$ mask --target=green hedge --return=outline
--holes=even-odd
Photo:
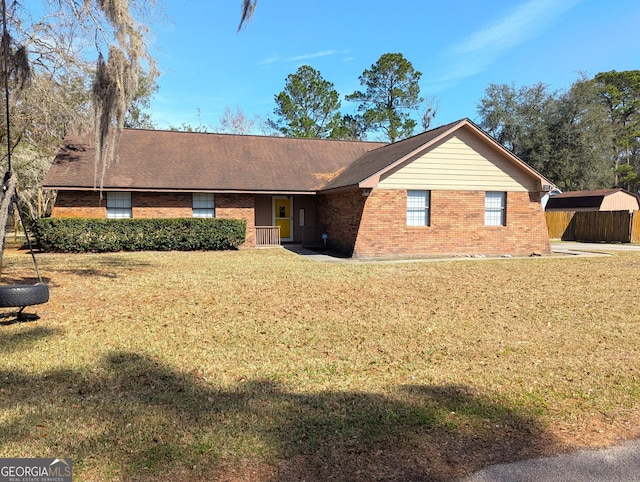
[[[211,219],[189,218],[154,219],[91,219],[69,218],[41,218],[35,225],[35,233],[41,249],[50,252],[116,252],[120,251],[217,250],[237,249],[246,239],[246,224],[245,220],[215,218]]]

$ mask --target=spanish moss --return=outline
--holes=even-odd
[[[250,21],[253,17],[255,9],[257,4],[257,0],[242,0],[242,13],[240,22],[238,27],[238,31],[240,31],[246,23]]]
[[[115,156],[117,143],[124,124],[127,111],[135,97],[138,86],[139,75],[142,70],[140,60],[146,60],[155,77],[154,63],[147,51],[143,29],[135,20],[131,14],[128,0],[96,0],[99,6],[114,29],[116,45],[110,45],[107,60],[100,51],[98,58],[95,77],[92,89],[92,101],[94,113],[95,144],[96,156],[94,187],[99,184],[100,193],[102,192],[106,170],[113,162],[118,162]],[[85,4],[91,1],[85,0]]]
[[[126,57],[122,51],[115,47],[110,47],[108,60],[104,61],[103,55],[99,55],[95,80],[93,85],[92,94],[94,112],[95,140],[96,157],[94,187],[99,183],[100,192],[102,190],[106,169],[116,160],[115,155],[117,142],[123,126],[127,110],[133,99],[137,90],[138,70]]]

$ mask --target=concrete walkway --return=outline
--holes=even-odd
[[[623,445],[605,449],[591,450],[583,450],[554,457],[532,459],[514,463],[490,466],[466,478],[463,482],[635,482],[640,481],[640,441],[633,441]]]
[[[604,253],[618,251],[640,251],[640,245],[636,244],[622,243],[589,243],[585,242],[563,241],[558,242],[554,241],[551,245],[553,252],[560,253],[568,252],[589,253]]]
[[[336,256],[315,251],[297,246],[286,246],[285,244],[284,248],[292,252],[305,257],[305,258],[320,262],[354,264],[377,263],[404,263],[427,262],[458,261],[488,259],[503,259],[512,258],[512,256],[492,257],[482,255],[470,256],[440,257],[408,258],[401,257],[395,258],[352,258]]]
[[[431,257],[421,258],[375,259],[357,259],[335,256],[312,250],[296,245],[284,245],[285,249],[309,259],[319,262],[338,263],[350,263],[354,264],[369,263],[399,263],[422,262],[455,261],[490,259],[507,259],[512,256],[498,256],[494,257],[480,256]],[[606,256],[610,253],[616,251],[628,250],[633,251],[640,251],[640,245],[635,245],[624,243],[590,243],[568,242],[551,242],[552,252],[558,255],[589,257]],[[538,258],[536,255],[530,258]]]

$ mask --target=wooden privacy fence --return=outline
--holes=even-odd
[[[640,211],[634,211],[633,213],[631,225],[631,236],[630,243],[640,243]]]
[[[551,239],[574,240],[574,237],[572,220],[575,213],[574,211],[555,211],[551,212],[545,212],[545,216],[549,237]]]
[[[590,211],[586,212],[580,211],[557,211],[553,212],[545,212],[545,216],[550,239],[560,239],[568,241],[640,243],[640,211],[635,211],[631,214],[627,211],[612,211],[606,212]]]

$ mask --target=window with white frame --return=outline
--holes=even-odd
[[[113,219],[132,218],[132,213],[131,192],[107,192],[106,196],[107,218]]]
[[[506,225],[506,192],[492,192],[490,191],[485,193],[485,226],[502,226]]]
[[[213,193],[193,193],[192,202],[192,216],[195,218],[215,218],[215,201]]]
[[[430,191],[426,190],[407,190],[407,226],[430,226]]]

